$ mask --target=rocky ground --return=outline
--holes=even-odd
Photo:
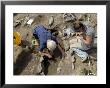
[[[53,60],[48,60],[46,59],[43,61],[42,62],[43,58],[36,54],[31,53],[31,51],[25,46],[27,45],[31,45],[32,41],[32,31],[36,26],[40,24],[44,25],[47,29],[52,30],[53,33],[61,39],[62,45],[66,51],[66,53],[69,53],[68,48],[69,46],[68,41],[65,40],[63,36],[63,29],[66,27],[72,27],[73,25],[73,21],[77,19],[81,21],[81,22],[85,22],[88,21],[88,24],[86,25],[92,26],[96,32],[96,35],[95,35],[97,38],[97,14],[93,13],[89,14],[89,13],[84,14],[82,13],[71,14],[76,18],[74,20],[70,21],[65,21],[63,17],[64,14],[62,13],[47,13],[43,14],[38,13],[34,14],[24,14],[19,13],[15,14],[14,13],[13,24],[13,31],[15,31],[19,32],[22,38],[25,42],[25,44],[23,45],[17,46],[19,45],[14,45],[14,75],[40,75],[38,74],[43,68],[44,74],[40,74],[43,75],[81,75],[97,75],[97,48],[96,44],[97,42],[95,38],[95,47],[88,52],[88,53],[90,56],[90,60],[88,60],[84,63],[82,63],[80,58],[77,55],[71,56],[70,55],[65,58],[62,58],[61,52],[58,50],[55,51],[55,59]],[[31,19],[33,19],[32,23],[26,23]],[[72,58],[75,57],[75,61],[76,62],[72,63]],[[55,30],[57,31],[53,31],[53,29]]]

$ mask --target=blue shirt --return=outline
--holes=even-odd
[[[55,36],[52,35],[50,31],[49,33],[43,25],[40,25],[38,26],[34,29],[33,34],[35,37],[36,38],[38,38],[40,42],[40,46],[38,50],[41,51],[45,48],[46,48],[46,44],[48,39],[52,39],[53,40],[57,43],[57,41],[55,37]]]

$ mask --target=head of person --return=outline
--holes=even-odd
[[[55,49],[57,45],[56,46],[56,42],[50,39],[48,39],[47,42],[47,47],[49,51],[53,52]]]
[[[85,30],[84,26],[80,21],[76,21],[75,23],[74,21],[74,28],[75,32],[84,32]]]

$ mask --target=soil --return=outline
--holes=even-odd
[[[22,22],[15,27],[13,27],[13,31],[15,31],[19,32],[21,36],[23,41],[25,41],[23,45],[14,45],[14,56],[13,60],[14,70],[14,75],[40,75],[38,74],[39,72],[38,67],[40,63],[40,59],[38,55],[37,54],[33,54],[26,46],[30,46],[32,41],[32,32],[35,27],[40,24],[44,25],[47,29],[53,29],[55,26],[55,28],[58,32],[58,36],[62,39],[63,42],[62,34],[63,28],[66,26],[73,26],[73,22],[72,21],[68,22],[64,22],[63,15],[63,13],[38,13],[32,14],[20,13],[16,13],[14,16],[13,21],[15,24],[16,20],[20,20],[18,21]],[[95,48],[91,49],[88,53],[90,56],[90,60],[85,61],[87,62],[82,63],[80,57],[76,56],[78,55],[74,55],[75,57],[75,62],[73,63],[74,67],[74,69],[72,69],[72,60],[71,62],[72,56],[64,58],[62,58],[61,52],[57,49],[54,54],[55,58],[50,60],[46,59],[43,62],[42,60],[43,70],[45,75],[97,75],[97,45]],[[87,16],[90,16],[90,20],[89,18],[90,24],[87,25],[89,25],[93,27],[97,35],[97,14],[93,13],[89,14],[90,13],[72,13],[75,17],[83,22],[87,21]],[[34,18],[34,20],[32,24],[30,25],[26,25],[24,20],[25,20],[26,17]],[[54,19],[54,21],[51,27],[48,26],[48,20],[49,20],[52,15]],[[57,24],[57,28],[56,26]]]

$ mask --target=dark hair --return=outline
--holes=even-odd
[[[74,28],[76,32],[80,32],[80,28],[82,28],[83,31],[85,31],[85,27],[84,26],[81,22],[78,21],[74,23]]]

